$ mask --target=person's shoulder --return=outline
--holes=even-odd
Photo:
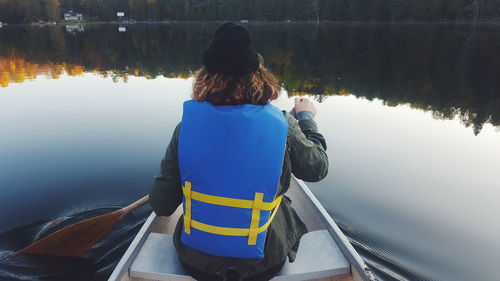
[[[284,110],[283,109],[283,114],[288,124],[288,136],[290,136],[293,131],[294,128],[298,125],[298,121],[297,120],[293,115],[288,112]]]
[[[172,136],[171,142],[178,143],[180,136],[180,134],[182,122],[179,122],[176,126],[173,131]]]

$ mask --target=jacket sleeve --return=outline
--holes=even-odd
[[[289,124],[289,130],[287,144],[287,148],[292,166],[292,173],[298,178],[310,182],[316,182],[326,177],[329,164],[326,149],[327,148],[325,139],[318,131],[316,122],[312,120],[305,120],[297,121],[293,116],[288,113],[284,113]]]
[[[159,216],[170,216],[182,202],[181,182],[178,163],[178,144],[180,127],[180,123],[175,129],[165,155],[161,163],[161,169],[159,175],[156,176],[150,192],[150,203],[155,213]]]

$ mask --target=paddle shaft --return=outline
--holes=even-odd
[[[120,219],[121,219],[127,214],[133,210],[143,205],[149,201],[149,195],[147,195],[142,198],[125,207],[120,210],[122,214],[119,218]]]

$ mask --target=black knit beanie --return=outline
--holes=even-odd
[[[255,50],[252,43],[252,37],[247,28],[242,25],[229,22],[220,26],[216,31],[213,39],[203,54],[203,63],[208,70],[212,72],[228,74],[240,74],[252,71],[257,69],[259,65],[259,59],[258,54]]]

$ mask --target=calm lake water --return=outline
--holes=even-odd
[[[309,95],[319,102],[317,119],[320,130],[326,137],[331,164],[329,175],[323,182],[309,185],[381,280],[491,281],[499,279],[497,263],[500,259],[500,173],[500,25],[402,24],[286,24],[264,25],[249,25],[266,63],[283,85],[285,91],[275,105],[290,110],[295,95]],[[117,25],[100,25],[40,27],[12,26],[0,28],[0,204],[0,280],[105,280],[150,211],[147,206],[132,214],[83,258],[71,259],[25,257],[13,254],[34,240],[69,223],[127,205],[148,192],[174,128],[181,118],[181,103],[190,97],[191,75],[200,65],[200,55],[218,24],[128,25],[125,32],[119,32]],[[63,222],[48,228],[47,223],[61,217]]]

